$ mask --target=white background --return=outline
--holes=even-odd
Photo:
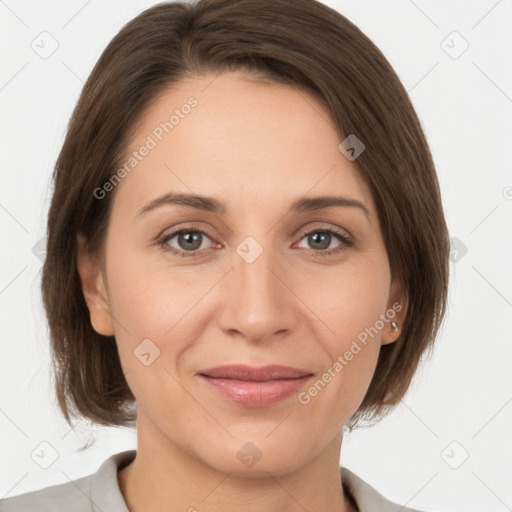
[[[424,510],[496,512],[512,510],[512,341],[510,333],[512,314],[511,236],[512,232],[512,159],[510,152],[512,105],[512,0],[441,1],[395,0],[391,2],[332,0],[327,2],[359,26],[382,49],[409,92],[423,125],[436,162],[450,234],[467,247],[467,253],[451,264],[449,309],[434,357],[423,365],[401,407],[375,427],[357,431],[344,440],[341,462],[393,501]],[[86,423],[71,430],[57,409],[50,381],[49,345],[39,291],[41,260],[31,250],[45,234],[46,213],[50,198],[50,174],[64,137],[67,122],[84,82],[103,49],[124,24],[154,2],[140,0],[44,2],[0,1],[0,65],[1,151],[0,224],[1,228],[0,277],[1,351],[0,370],[0,499],[91,474],[111,454],[136,447],[135,433],[124,429],[93,428],[96,446],[84,452],[77,452],[92,430]],[[42,441],[50,443],[59,455],[47,470],[38,466],[30,456]],[[44,60],[30,46],[46,30],[58,43],[57,51]],[[463,47],[452,31],[457,31],[470,45],[458,58],[451,57]],[[470,457],[457,469],[451,468],[461,463],[466,453]]]

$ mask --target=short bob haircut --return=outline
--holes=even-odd
[[[47,250],[42,272],[42,295],[49,326],[53,375],[58,405],[70,426],[72,417],[88,419],[103,426],[136,426],[136,400],[125,380],[114,336],[102,336],[93,330],[77,269],[78,233],[86,237],[86,250],[102,256],[114,192],[99,200],[93,192],[110,179],[125,160],[130,140],[138,121],[153,101],[181,79],[241,70],[258,83],[282,83],[310,93],[326,107],[339,131],[340,142],[353,133],[365,144],[365,150],[354,161],[361,177],[369,187],[377,209],[392,275],[402,286],[408,302],[406,316],[397,341],[381,346],[376,371],[362,402],[346,426],[350,430],[372,420],[379,420],[393,409],[405,395],[423,355],[430,355],[445,314],[449,275],[449,239],[435,167],[422,127],[405,88],[381,51],[354,24],[337,11],[315,0],[197,0],[189,2],[163,2],[147,9],[125,25],[104,50],[84,86],[69,123],[67,133],[52,176],[54,189],[47,222]]]

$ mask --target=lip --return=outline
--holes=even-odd
[[[224,365],[199,372],[198,375],[210,388],[218,393],[223,397],[239,405],[247,407],[265,407],[276,403],[290,396],[300,389],[308,381],[313,377],[312,373],[296,368],[278,365],[272,365],[258,368],[245,365]]]
[[[306,375],[313,375],[309,371],[287,366],[279,365],[269,365],[261,367],[254,367],[242,364],[236,365],[232,364],[209,368],[198,373],[201,375],[205,375],[209,377],[217,378],[236,379],[246,381],[266,381],[280,379],[292,379],[302,377]]]

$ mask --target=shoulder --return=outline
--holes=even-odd
[[[423,512],[416,509],[408,508],[390,501],[386,498],[378,491],[367,482],[347,468],[340,465],[341,476],[344,488],[348,488],[349,491],[353,496],[359,508],[359,512],[372,512],[379,509],[379,512]]]
[[[25,493],[20,495],[0,500],[0,512],[89,512],[94,511],[111,512],[128,512],[127,508],[120,490],[117,478],[117,470],[134,459],[136,450],[127,450],[113,455],[104,461],[96,472],[90,475],[68,482]]]
[[[55,512],[59,511],[80,512],[90,512],[91,508],[91,504],[87,497],[90,495],[91,481],[94,475],[90,475],[71,482],[60,484],[29,492],[16,496],[0,500],[0,512],[21,512],[25,511],[40,512]]]

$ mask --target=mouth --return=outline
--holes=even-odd
[[[245,365],[226,365],[203,370],[200,374],[208,377],[217,378],[234,379],[246,381],[266,381],[282,379],[293,379],[302,377],[308,375],[312,375],[311,372],[297,368],[280,365],[270,365],[258,368]]]
[[[247,407],[265,407],[281,401],[291,396],[301,388],[314,376],[311,372],[296,368],[278,365],[267,366],[260,368],[251,367],[246,365],[226,365],[221,367],[211,368],[198,373],[199,377],[208,384],[209,388],[233,403]]]

